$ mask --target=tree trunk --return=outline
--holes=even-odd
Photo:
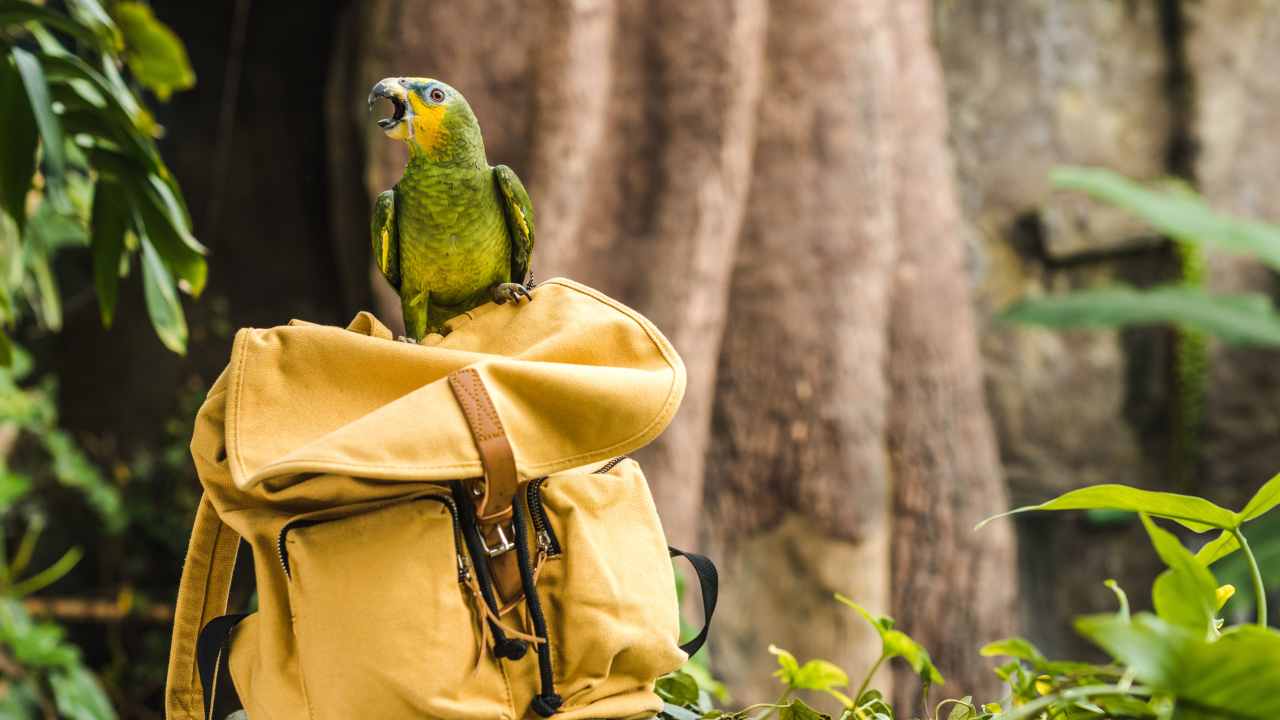
[[[953,185],[953,168],[946,148],[947,116],[940,71],[930,37],[928,2],[896,2],[893,21],[898,59],[897,85],[911,91],[897,93],[895,124],[899,142],[895,155],[898,255],[889,325],[891,404],[888,435],[893,486],[892,604],[900,627],[924,644],[950,679],[950,695],[991,696],[997,685],[988,663],[976,661],[977,646],[1013,632],[1016,594],[1013,530],[1008,522],[994,524],[975,534],[974,524],[1007,507],[1001,469],[981,383],[981,370],[964,255],[966,234]],[[897,668],[899,703],[911,702],[916,684],[909,669]]]
[[[982,553],[966,535],[971,520],[1005,506],[984,406],[945,139],[945,118],[924,0],[835,2],[560,0],[523,7],[499,1],[430,3],[380,0],[360,4],[337,58],[330,107],[330,137],[361,138],[368,165],[350,168],[369,200],[399,178],[405,151],[377,133],[362,107],[369,87],[385,75],[433,75],[465,92],[484,128],[490,162],[510,164],[525,180],[535,203],[538,235],[533,267],[539,277],[568,274],[638,307],[669,335],[689,366],[689,390],[678,420],[643,458],[672,542],[709,548],[725,568],[712,660],[742,703],[777,694],[766,645],[776,641],[804,657],[825,656],[859,675],[880,651],[869,628],[830,597],[839,590],[879,611],[896,611],[953,663],[957,692],[980,688],[971,649],[1007,629],[1006,602],[1013,574],[1007,531],[984,534]],[[356,228],[367,221],[367,209],[334,202],[335,226]],[[894,509],[905,513],[907,535],[891,558],[889,541]],[[986,580],[1002,592],[965,593],[961,604],[949,588]],[[945,626],[944,601],[968,608],[971,621]],[[890,608],[890,576],[912,589]],[[398,319],[397,303],[383,302],[383,315]],[[928,537],[947,539],[935,547],[919,546]]]

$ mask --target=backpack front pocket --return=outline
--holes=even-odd
[[[313,720],[346,720],[357,717],[428,717],[443,720],[487,720],[513,716],[506,680],[481,643],[469,590],[470,569],[459,544],[456,508],[448,496],[430,495],[346,517],[318,522],[303,520],[288,523],[279,535],[280,560],[286,574],[305,692]]]
[[[536,543],[546,559],[537,583],[551,640],[554,674],[566,714],[597,702],[619,702],[632,713],[660,710],[662,705],[652,693],[652,680],[679,667],[686,658],[678,646],[678,610],[672,566],[661,526],[643,474],[634,461],[622,461],[593,474],[563,473],[531,486],[527,497]]]

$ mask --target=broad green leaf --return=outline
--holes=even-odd
[[[46,185],[46,196],[58,211],[65,214],[70,212],[70,205],[65,192],[66,161],[65,140],[59,120],[53,110],[48,83],[42,65],[34,55],[21,48],[14,47],[10,51],[23,83],[42,143],[43,169]]]
[[[966,695],[966,697],[954,702],[951,710],[947,717],[947,720],[977,720],[979,715],[976,709],[972,704],[972,697]]]
[[[73,18],[81,24],[89,28],[100,40],[103,45],[114,50],[120,49],[122,42],[119,30],[101,3],[96,0],[66,0],[66,4]]]
[[[1167,621],[1206,634],[1214,627],[1217,607],[1216,594],[1218,584],[1209,570],[1190,553],[1173,534],[1156,525],[1144,512],[1140,517],[1158,554],[1169,568],[1158,576],[1152,590],[1153,604],[1159,617]]]
[[[91,224],[91,245],[95,286],[103,325],[111,327],[117,300],[120,275],[119,269],[124,248],[124,242],[131,214],[128,194],[118,182],[105,178],[100,178],[95,188]]]
[[[1230,343],[1271,346],[1280,344],[1280,316],[1268,300],[1262,295],[1214,295],[1200,288],[1181,285],[1164,285],[1145,290],[1139,290],[1124,286],[1111,286],[1027,299],[1017,302],[1001,313],[1001,320],[1052,327],[1086,327],[1105,328],[1165,324],[1185,326],[1214,336]]]
[[[1216,213],[1200,198],[1181,189],[1167,190],[1152,190],[1117,173],[1100,168],[1062,167],[1052,171],[1051,180],[1057,188],[1082,191],[1098,199],[1131,212],[1162,233],[1181,240],[1217,247],[1231,252],[1255,256],[1273,268],[1280,269],[1280,227],[1254,221],[1239,219]]]
[[[980,528],[992,521],[1015,514],[1032,511],[1082,510],[1104,508],[1142,512],[1158,517],[1173,520],[1196,532],[1203,532],[1213,528],[1229,529],[1237,526],[1239,522],[1238,514],[1198,497],[1171,493],[1151,491],[1115,484],[1102,484],[1074,490],[1038,505],[1025,506],[989,518],[976,525]]]
[[[155,131],[154,120],[142,110],[127,88],[118,88],[108,77],[75,55],[61,51],[43,52],[39,58],[50,81],[74,91],[81,101],[78,106],[95,108],[100,111],[89,118],[95,124],[77,128],[77,132],[88,132],[106,137],[130,148],[131,154],[146,161],[147,168],[154,172],[163,166],[151,137]],[[93,92],[84,92],[87,87]],[[69,99],[61,95],[65,102]]]
[[[849,681],[847,675],[842,669],[830,662],[819,659],[809,660],[801,666],[791,653],[771,644],[768,650],[777,657],[779,668],[773,675],[792,689],[831,692],[836,688],[847,687]]]
[[[19,25],[32,22],[52,28],[90,46],[99,47],[102,41],[89,27],[74,21],[69,17],[46,7],[22,0],[0,0],[0,27]]]
[[[61,627],[53,623],[32,621],[19,599],[3,595],[0,599],[0,644],[11,650],[14,657],[21,665],[41,669],[67,667],[79,662],[79,654],[75,647],[65,643],[65,634]]]
[[[985,657],[996,657],[1005,656],[1027,661],[1035,665],[1040,665],[1046,661],[1045,657],[1031,642],[1019,637],[1013,637],[987,644],[980,649],[980,654]]]
[[[1261,487],[1240,512],[1241,522],[1248,522],[1268,512],[1280,503],[1280,474],[1277,474]]]
[[[1224,530],[1218,537],[1202,546],[1196,554],[1197,560],[1206,566],[1209,566],[1239,549],[1238,541],[1230,531]]]
[[[192,69],[183,43],[169,27],[155,17],[150,7],[142,2],[118,2],[115,7],[115,14],[125,37],[127,62],[134,77],[162,100],[167,100],[173,91],[189,89],[195,85],[195,75]]]
[[[138,210],[147,235],[164,261],[186,284],[188,293],[197,298],[203,290],[207,277],[207,266],[203,256],[207,251],[191,234],[187,225],[184,211],[165,183],[155,175],[150,175],[145,182],[131,188],[133,200]]]
[[[1210,713],[1235,718],[1270,720],[1280,715],[1280,643],[1280,633],[1252,625],[1243,626],[1226,632],[1217,640],[1207,641],[1195,632],[1147,614],[1136,615],[1130,623],[1108,614],[1080,618],[1076,622],[1077,629],[1118,661],[1128,666],[1139,681],[1158,690],[1167,692]]]
[[[38,142],[38,132],[23,82],[11,56],[0,57],[0,104],[5,110],[0,116],[0,173],[0,212],[7,213],[20,232],[26,220],[26,200],[35,171]]]
[[[148,236],[141,236],[144,293],[148,312],[158,335],[164,345],[177,354],[184,355],[186,351],[187,329],[185,318],[172,277]]]
[[[108,698],[95,677],[81,665],[50,673],[49,680],[54,696],[59,716],[68,720],[113,720],[117,717]]]
[[[1272,478],[1259,489],[1238,514],[1242,524],[1256,519],[1272,510],[1280,501],[1280,474]],[[1196,554],[1197,560],[1208,566],[1233,553],[1239,549],[1239,545],[1232,532],[1224,531],[1216,538],[1203,546]]]
[[[699,699],[699,687],[696,681],[689,675],[680,671],[676,671],[658,679],[655,685],[655,692],[666,702],[682,706],[696,706]]]

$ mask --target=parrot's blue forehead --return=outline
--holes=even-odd
[[[399,82],[407,91],[412,92],[424,100],[436,103],[453,99],[457,96],[456,91],[445,83],[431,78],[400,78]]]

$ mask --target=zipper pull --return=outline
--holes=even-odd
[[[466,558],[462,552],[455,553],[458,571],[459,581],[464,583],[470,581],[470,569]]]
[[[538,549],[544,554],[549,555],[552,547],[551,538],[549,534],[545,529],[542,529],[537,532],[536,540]]]

